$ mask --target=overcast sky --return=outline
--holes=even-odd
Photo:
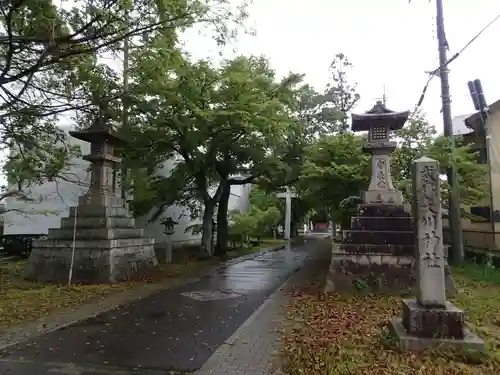
[[[361,100],[356,110],[360,112],[370,109],[376,99],[381,97],[385,85],[388,108],[395,110],[413,109],[427,79],[425,72],[436,68],[438,63],[437,44],[435,36],[435,0],[417,0],[380,0],[255,0],[250,9],[250,25],[255,28],[258,36],[243,36],[231,47],[241,54],[262,54],[268,56],[279,74],[284,75],[290,71],[306,74],[306,80],[319,90],[323,89],[328,78],[328,67],[335,54],[341,52],[347,55],[353,64],[352,79],[357,82]],[[450,66],[450,78],[452,98],[452,116],[474,112],[468,93],[467,80],[481,78],[487,101],[491,104],[500,98],[500,54],[499,47],[500,20],[493,25],[454,62]],[[500,13],[500,2],[493,0],[445,0],[445,19],[447,38],[450,46],[449,57],[462,48],[475,34]],[[442,129],[439,79],[434,79],[424,101],[423,108],[438,129]],[[216,48],[194,33],[188,33],[185,39],[189,50],[197,57],[216,56]]]

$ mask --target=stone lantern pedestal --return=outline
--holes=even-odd
[[[120,159],[114,155],[114,147],[126,142],[106,124],[97,122],[87,130],[69,132],[71,136],[91,143],[91,153],[82,157],[91,163],[91,180],[88,192],[78,198],[78,207],[70,207],[69,217],[61,219],[61,227],[49,229],[47,240],[33,240],[32,251],[24,270],[24,278],[31,280],[64,283],[68,281],[70,267],[73,259],[72,283],[104,283],[125,281],[132,278],[140,277],[158,264],[154,250],[154,239],[143,237],[143,229],[135,229],[135,220],[129,213],[127,205],[124,200],[116,196],[113,169]]]

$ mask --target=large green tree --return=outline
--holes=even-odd
[[[366,188],[369,178],[369,157],[361,151],[365,138],[349,132],[342,133],[322,137],[308,148],[307,159],[304,165],[301,177],[297,184],[300,194],[309,204],[311,208],[325,210],[334,223],[340,220],[339,214],[341,210],[340,205],[342,201]]]
[[[0,136],[1,150],[9,152],[4,168],[13,189],[8,190],[4,187],[1,197],[14,196],[29,199],[29,186],[47,180],[63,178],[71,158],[78,154],[78,150],[67,145],[66,134],[58,128],[58,123],[72,121],[72,115],[83,125],[103,116],[110,119],[118,119],[124,96],[124,91],[115,72],[106,65],[101,58],[114,58],[124,47],[126,39],[131,48],[159,35],[169,40],[172,47],[176,45],[179,33],[196,24],[202,24],[205,29],[211,29],[218,43],[224,43],[238,28],[246,17],[246,2],[237,7],[230,5],[228,0],[174,0],[162,1],[152,0],[129,1],[81,0],[74,2],[54,2],[50,0],[19,0],[2,2],[0,6]]]
[[[240,57],[223,62],[219,68],[206,61],[191,62],[181,53],[176,54],[166,47],[162,38],[157,38],[137,56],[136,68],[131,72],[137,84],[131,89],[134,97],[133,122],[134,142],[129,153],[132,165],[155,172],[169,160],[177,158],[176,164],[168,177],[154,177],[146,181],[136,181],[139,186],[136,190],[136,207],[143,206],[143,211],[155,206],[160,210],[174,203],[188,204],[193,208],[202,208],[203,231],[201,253],[212,255],[212,219],[217,205],[225,188],[236,182],[234,175],[245,170],[254,175],[260,175],[263,164],[272,163],[269,154],[275,144],[280,142],[290,123],[294,120],[286,109],[289,93],[301,77],[294,74],[278,82],[266,59],[258,57]],[[151,191],[145,200],[138,193],[140,189]],[[149,199],[154,194],[156,199]]]
[[[341,132],[345,132],[349,127],[349,114],[359,100],[360,96],[356,91],[356,85],[350,76],[352,65],[346,55],[340,53],[336,54],[329,67],[330,78],[325,87],[323,93],[319,93],[311,87],[307,85],[302,88],[300,98],[297,116],[305,125],[305,134],[310,141],[320,136]]]

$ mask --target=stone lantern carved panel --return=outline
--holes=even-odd
[[[379,189],[386,189],[387,187],[386,172],[386,161],[383,159],[378,159],[376,164],[377,168],[376,181],[376,187]]]

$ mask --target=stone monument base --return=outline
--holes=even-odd
[[[350,292],[361,289],[365,292],[378,293],[388,293],[402,295],[412,293],[416,284],[415,271],[415,239],[413,229],[413,222],[408,205],[382,204],[359,204],[358,209],[358,215],[351,218],[351,228],[344,231],[342,243],[333,243],[330,267],[326,282],[325,292]],[[445,269],[446,291],[448,298],[453,297],[456,292],[450,269],[446,265]]]
[[[349,293],[360,289],[360,280],[363,286],[363,291],[367,293],[387,293],[399,295],[414,294],[416,281],[415,270],[415,260],[413,254],[395,255],[388,253],[369,253],[369,247],[365,246],[368,252],[355,253],[343,251],[341,245],[337,243],[332,243],[332,257],[324,289],[324,293]],[[450,267],[446,265],[445,273],[446,298],[452,298],[457,294]]]
[[[339,245],[334,243],[329,271],[325,287],[325,293],[336,292],[350,292],[361,289],[365,292],[391,293],[395,291],[403,294],[410,293],[414,282],[412,269],[414,262],[413,257],[405,255],[395,256],[397,255],[374,253],[367,253],[355,254],[342,251]]]
[[[152,268],[158,265],[154,249],[154,239],[146,238],[126,238],[122,239],[75,240],[74,266],[72,276],[72,282],[85,284],[112,283],[120,282],[138,278],[150,272]],[[32,252],[25,266],[23,276],[26,280],[60,283],[68,283],[72,254],[72,241],[68,240],[48,239],[50,240],[33,240]]]
[[[430,308],[422,306],[415,300],[407,300],[402,301],[403,318],[397,318],[391,321],[389,327],[391,334],[397,338],[401,348],[418,352],[434,348],[455,349],[469,351],[484,351],[484,341],[475,335],[464,326],[464,312],[446,300],[445,308],[433,307]]]

